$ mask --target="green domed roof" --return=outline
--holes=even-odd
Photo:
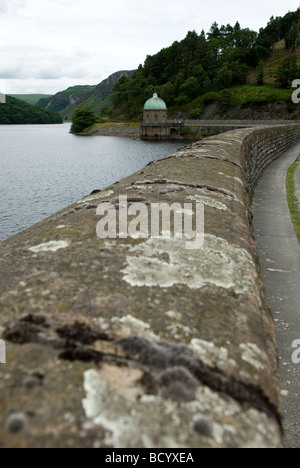
[[[150,99],[145,103],[144,110],[167,110],[167,107],[165,103],[162,99],[161,100],[155,92],[153,96],[151,99]]]

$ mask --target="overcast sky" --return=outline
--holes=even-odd
[[[78,84],[97,84],[115,71],[135,69],[145,60],[147,54],[151,55],[179,40],[183,39],[189,30],[195,30],[199,33],[203,28],[207,32],[214,20],[221,24],[233,24],[238,20],[242,27],[249,27],[257,31],[267,23],[271,16],[282,16],[288,12],[296,10],[300,4],[300,0],[172,0],[153,0],[147,1],[133,0],[0,0],[0,92],[9,93],[43,93],[52,94]]]

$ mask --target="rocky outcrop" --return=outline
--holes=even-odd
[[[129,71],[119,71],[111,75],[106,79],[101,82],[101,83],[97,85],[95,92],[104,100],[113,92],[114,87],[121,78],[126,77],[131,77],[136,71],[137,70],[133,70]]]
[[[151,163],[144,169],[102,191],[97,191],[77,203],[0,245],[0,278],[2,289],[0,300],[0,338],[7,343],[7,364],[0,367],[4,377],[0,382],[0,447],[147,447],[151,448],[234,447],[282,447],[280,389],[273,317],[266,301],[252,229],[250,196],[253,186],[263,167],[300,138],[300,125],[236,130],[210,138],[184,148],[165,159]],[[195,216],[196,202],[205,206],[205,243],[195,250],[187,249],[187,239],[138,236],[126,237],[127,224],[119,215],[124,212],[125,195],[130,207],[148,207],[176,203],[176,215]],[[96,229],[105,206],[116,215],[118,237],[111,239],[98,239]]]

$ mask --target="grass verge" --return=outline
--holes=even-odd
[[[294,164],[290,168],[288,172],[287,179],[287,195],[289,207],[292,219],[294,226],[299,242],[300,242],[300,219],[299,202],[300,202],[296,196],[295,187],[295,178],[294,180],[295,173],[300,163],[300,157],[299,155]]]

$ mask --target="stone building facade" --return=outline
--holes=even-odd
[[[146,102],[144,108],[144,113],[143,124],[150,124],[159,125],[167,123],[167,107],[164,101],[158,97],[157,93],[154,93],[153,97]]]
[[[143,116],[143,123],[141,126],[141,131],[140,136],[142,140],[161,140],[170,138],[170,128],[167,122],[167,107],[164,101],[158,97],[157,93],[154,93],[153,97],[146,102],[144,107]]]
[[[141,140],[168,140],[177,139],[181,137],[179,137],[182,126],[182,124],[170,121],[168,121],[168,115],[166,103],[162,99],[158,97],[157,93],[154,93],[153,97],[146,102],[144,107],[143,116],[143,122],[140,127],[140,136]]]

